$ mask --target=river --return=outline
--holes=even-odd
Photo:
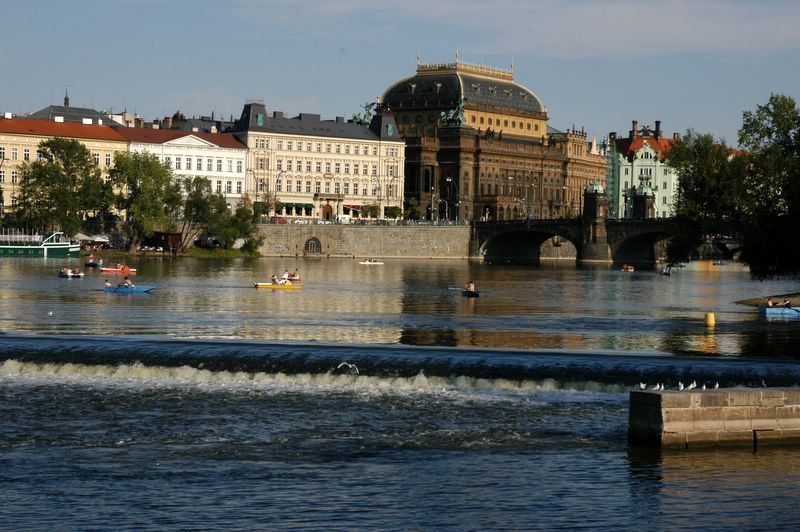
[[[86,529],[448,529],[452,530],[652,527],[747,529],[800,527],[800,456],[795,450],[777,449],[664,453],[627,446],[627,392],[641,382],[677,386],[678,381],[721,386],[798,385],[800,320],[761,321],[753,308],[735,304],[736,300],[796,291],[794,281],[755,281],[734,266],[691,265],[666,276],[601,268],[491,266],[470,262],[385,260],[383,265],[361,265],[355,260],[132,258],[136,283],[157,285],[151,293],[131,295],[103,293],[104,275],[90,269],[84,279],[60,279],[55,275],[67,259],[3,259],[0,263],[0,483],[0,530]],[[304,289],[284,292],[252,288],[254,283],[295,268],[304,276]],[[464,299],[456,288],[474,279],[481,297]],[[713,311],[717,325],[707,328],[703,316]]]

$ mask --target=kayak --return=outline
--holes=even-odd
[[[282,284],[274,284],[270,282],[254,282],[254,287],[258,289],[286,290],[297,290],[303,288],[303,284]]]
[[[125,293],[129,294],[136,293],[145,293],[151,291],[156,287],[153,285],[134,285],[132,286],[108,286],[104,287],[104,292],[115,293]]]
[[[121,268],[109,267],[101,267],[99,272],[106,273],[132,274],[136,274],[137,269],[126,267]]]

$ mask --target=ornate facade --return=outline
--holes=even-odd
[[[554,218],[576,216],[582,208],[583,190],[591,183],[605,184],[607,159],[587,139],[586,133],[573,129],[563,133],[549,127],[547,109],[536,93],[513,81],[513,72],[462,62],[457,59],[453,64],[418,64],[416,74],[392,85],[382,95],[378,108],[379,112],[391,111],[406,142],[406,201],[413,197],[420,204],[424,217],[432,219],[467,220],[505,220],[523,218]]]

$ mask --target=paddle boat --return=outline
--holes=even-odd
[[[80,271],[75,271],[71,269],[65,269],[60,270],[58,276],[61,278],[81,278],[85,276],[84,272]]]
[[[635,270],[634,265],[624,264],[621,269],[620,271],[629,272],[634,272]]]
[[[800,308],[781,306],[759,306],[759,315],[763,318],[800,318]]]
[[[277,284],[270,282],[254,282],[254,287],[258,289],[286,290],[298,290],[303,288],[303,284]]]
[[[100,272],[105,273],[119,274],[128,275],[135,275],[137,271],[135,268],[131,268],[125,265],[119,266],[114,266],[104,267],[100,266]]]
[[[153,285],[113,285],[111,286],[105,286],[103,290],[106,292],[113,293],[131,294],[138,293],[145,293],[149,292],[156,287]]]
[[[383,262],[374,260],[370,258],[370,259],[365,260],[363,261],[359,261],[359,264],[364,265],[381,265],[385,264]]]

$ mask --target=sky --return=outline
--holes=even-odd
[[[117,112],[127,110],[151,121],[180,111],[189,116],[238,117],[246,100],[262,100],[270,112],[276,110],[293,116],[301,112],[321,114],[324,120],[359,113],[365,103],[375,101],[390,85],[415,73],[417,57],[428,63],[461,61],[514,70],[514,80],[536,93],[548,108],[549,124],[558,129],[579,128],[600,140],[613,130],[626,137],[633,119],[650,127],[659,119],[666,134],[695,130],[736,145],[743,112],[764,104],[774,92],[800,99],[800,2],[789,0],[407,0],[388,2],[377,0],[0,0],[0,112],[23,114],[62,103],[66,86],[73,106]]]

